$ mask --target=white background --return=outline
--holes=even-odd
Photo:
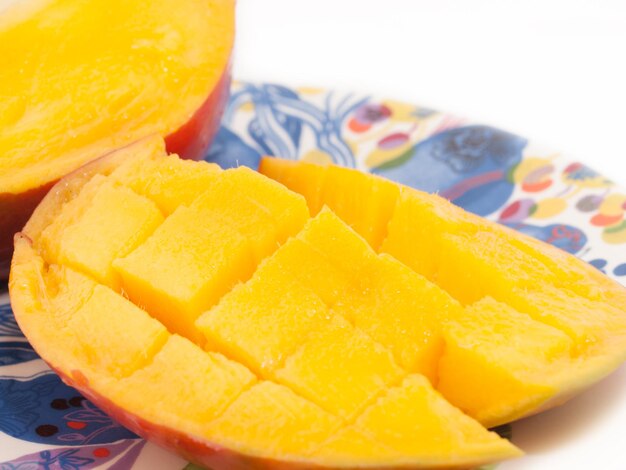
[[[244,0],[238,0],[238,31],[234,71],[237,78],[346,89],[373,93],[455,113],[520,134],[581,160],[626,186],[626,0]]]
[[[521,134],[585,162],[626,187],[626,0],[520,0],[238,0],[238,29],[234,73],[240,79],[337,88],[377,94],[451,112]],[[529,454],[519,461],[499,466],[497,470],[626,470],[626,367],[622,367],[618,373],[563,407],[516,424],[514,441]]]

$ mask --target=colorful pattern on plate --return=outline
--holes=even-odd
[[[35,443],[51,445],[80,445],[110,443],[123,439],[137,439],[135,435],[122,427],[72,388],[64,384],[58,376],[44,366],[36,353],[22,334],[14,319],[9,305],[0,305],[0,366],[2,366],[0,377],[0,431],[11,437]]]
[[[585,166],[548,151],[516,135],[428,109],[386,99],[319,89],[294,89],[279,85],[236,83],[220,131],[206,159],[227,167],[245,165],[256,168],[262,153],[315,162],[331,162],[372,172],[417,188],[440,193],[462,207],[553,244],[579,256],[621,282],[626,283],[626,191],[618,189],[606,178]],[[99,467],[115,469],[171,469],[194,468],[183,460],[141,440],[118,425],[53,374],[24,338],[13,318],[6,295],[0,295],[0,459],[0,470],[35,468],[91,469]],[[500,430],[510,436],[510,427]]]
[[[236,83],[217,139],[207,158],[224,166],[246,165],[256,168],[261,154],[267,154],[315,162],[332,162],[374,173],[422,190],[439,193],[461,207],[557,246],[586,260],[613,278],[626,282],[626,191],[617,187],[608,179],[582,164],[545,149],[516,135],[439,112],[392,100],[319,89],[296,89],[270,84]]]
[[[75,470],[82,470],[93,469],[108,464],[108,470],[125,470],[131,468],[146,442],[135,440],[124,440],[115,444],[103,445],[87,445],[80,447],[74,447],[56,448],[22,456],[11,461],[0,463],[0,470],[52,469]]]

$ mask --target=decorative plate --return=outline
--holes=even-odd
[[[332,162],[380,175],[417,188],[438,193],[468,210],[555,245],[584,259],[616,280],[626,284],[626,191],[615,186],[610,180],[590,168],[511,133],[410,104],[370,96],[318,89],[297,89],[271,84],[236,83],[220,130],[206,158],[225,167],[247,165],[256,168],[261,154],[268,154],[316,162]],[[192,469],[192,465],[139,438],[117,424],[73,389],[64,385],[31,348],[14,321],[6,293],[0,295],[0,469],[130,469]],[[522,421],[505,430],[529,455],[517,461],[497,466],[501,469],[587,468],[578,457],[581,450],[593,453],[594,468],[626,469],[625,453],[605,415],[626,417],[626,371],[624,367],[590,393],[559,409]]]

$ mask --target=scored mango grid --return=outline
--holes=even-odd
[[[523,239],[511,230],[463,211],[442,198],[404,187],[398,193],[396,184],[373,175],[338,166],[323,166],[302,162],[293,162],[267,157],[261,161],[260,172],[284,184],[290,189],[305,195],[313,214],[325,204],[338,213],[367,240],[369,234],[359,226],[359,220],[364,216],[381,222],[385,236],[380,246],[372,245],[378,252],[388,252],[399,260],[438,285],[462,303],[471,304],[485,297],[493,297],[506,304],[511,304],[510,299],[516,296],[515,292],[499,292],[492,276],[483,279],[482,294],[476,297],[463,299],[462,282],[450,275],[450,283],[439,277],[439,268],[446,265],[440,256],[442,249],[439,239],[449,242],[455,238],[461,242],[459,254],[473,256],[472,249],[488,253],[492,246],[477,239],[482,235],[491,235],[516,254],[500,265],[495,258],[489,260],[495,265],[512,267],[526,260],[535,268],[530,275],[544,280],[541,288],[546,290],[545,295],[557,297],[568,292],[567,299],[558,306],[566,315],[560,321],[542,316],[541,309],[520,302],[511,305],[519,311],[529,315],[533,320],[561,330],[570,336],[576,346],[571,352],[573,358],[583,355],[587,345],[601,339],[592,334],[585,340],[573,333],[569,326],[585,318],[567,318],[567,312],[573,310],[569,307],[587,297],[600,304],[588,306],[588,316],[603,320],[592,312],[600,308],[610,317],[619,318],[626,292],[608,284],[606,279],[555,249],[545,252],[546,248],[533,239]],[[358,188],[360,197],[355,205],[353,198],[330,183],[345,180],[354,183],[347,186]],[[381,194],[387,194],[388,199],[396,195],[396,200],[382,205],[377,202]],[[481,262],[479,253],[475,258],[466,260],[470,266]],[[460,267],[460,260],[449,257],[455,267]],[[531,290],[538,287],[536,282],[531,285]],[[471,276],[469,285],[476,280]],[[323,188],[315,193],[315,188]]]
[[[394,384],[399,382],[402,380],[403,376],[399,376],[398,379],[393,382]],[[287,360],[287,356],[289,356],[288,352],[286,352],[284,359],[285,362]],[[368,400],[368,403],[376,399],[376,397],[375,396]],[[381,393],[385,390],[381,388],[380,393]],[[365,404],[361,407],[365,407],[367,405]],[[263,378],[267,379],[270,377],[265,377]],[[224,351],[220,351],[223,353],[224,353]],[[277,367],[278,368],[279,368],[278,364]],[[387,385],[391,385],[391,382],[390,384]]]
[[[382,391],[381,392],[382,394]]]
[[[87,303],[89,301],[89,297],[84,300],[83,304]],[[403,378],[401,377],[396,381],[395,381],[396,383],[400,381]],[[232,401],[235,401],[237,397],[238,396],[236,396],[232,398]],[[371,397],[373,398],[369,401],[372,401],[376,399],[376,397]],[[379,393],[383,393],[384,389],[381,389]],[[144,362],[149,363],[149,361],[148,359]],[[127,373],[129,374],[124,374],[126,375],[130,375],[132,372]],[[122,376],[119,377],[122,378]],[[240,392],[243,393],[243,392],[244,391]]]

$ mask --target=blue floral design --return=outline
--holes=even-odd
[[[71,449],[64,449],[60,451],[42,451],[34,458],[30,460],[25,460],[21,459],[13,463],[9,462],[1,464],[0,470],[29,470],[37,468],[48,470],[56,469],[69,470],[78,470],[83,469],[87,466],[95,462],[95,458],[82,457],[78,455],[81,449],[77,448]]]
[[[49,470],[83,470],[100,467],[105,464],[117,459],[115,463],[107,468],[112,469],[126,470],[132,467],[145,443],[135,440],[124,440],[117,443],[105,446],[94,445],[90,446],[56,448],[22,456],[16,459],[2,463],[0,463],[0,470],[32,470],[36,469]]]
[[[222,126],[219,130],[209,151],[205,159],[210,162],[215,163],[226,169],[241,166],[247,166],[256,170],[259,164],[261,153],[245,143],[240,137],[227,128]]]
[[[351,95],[346,96],[336,105],[332,104],[333,95],[329,92],[322,107],[302,99],[295,91],[281,86],[268,84],[260,85],[244,84],[233,93],[223,119],[223,124],[227,129],[234,124],[234,116],[243,105],[253,103],[255,112],[247,128],[247,134],[251,140],[251,146],[260,153],[294,159],[298,158],[302,130],[305,126],[311,129],[315,136],[317,147],[333,158],[336,163],[346,166],[354,167],[356,163],[354,155],[342,136],[342,128],[348,116],[355,110],[367,102],[367,97],[354,100]]]
[[[418,143],[403,155],[372,170],[372,172],[404,184],[429,192],[437,192],[463,208],[480,215],[487,215],[499,209],[511,197],[514,187],[508,172],[522,160],[522,152],[527,143],[526,139],[486,126],[473,125],[456,128],[444,131]]]
[[[622,263],[618,265],[613,269],[613,273],[614,275],[619,277],[626,276],[626,263]]]
[[[114,442],[120,439],[137,437],[122,427],[90,402],[79,395],[77,391],[63,383],[57,375],[50,372],[27,380],[20,380],[0,376],[0,431],[13,437],[33,442],[60,445],[70,443],[74,445]]]
[[[17,337],[23,337],[23,333],[21,331],[14,318],[13,313],[9,304],[0,305],[0,339],[4,336]]]
[[[600,259],[594,259],[589,261],[589,263],[597,269],[604,273],[606,273],[607,260],[599,258]]]
[[[11,365],[38,359],[40,358],[27,341],[10,341],[8,342],[0,342],[0,366]]]
[[[0,305],[0,366],[12,365],[37,359],[40,358],[23,335],[16,322],[9,304],[5,305]]]

